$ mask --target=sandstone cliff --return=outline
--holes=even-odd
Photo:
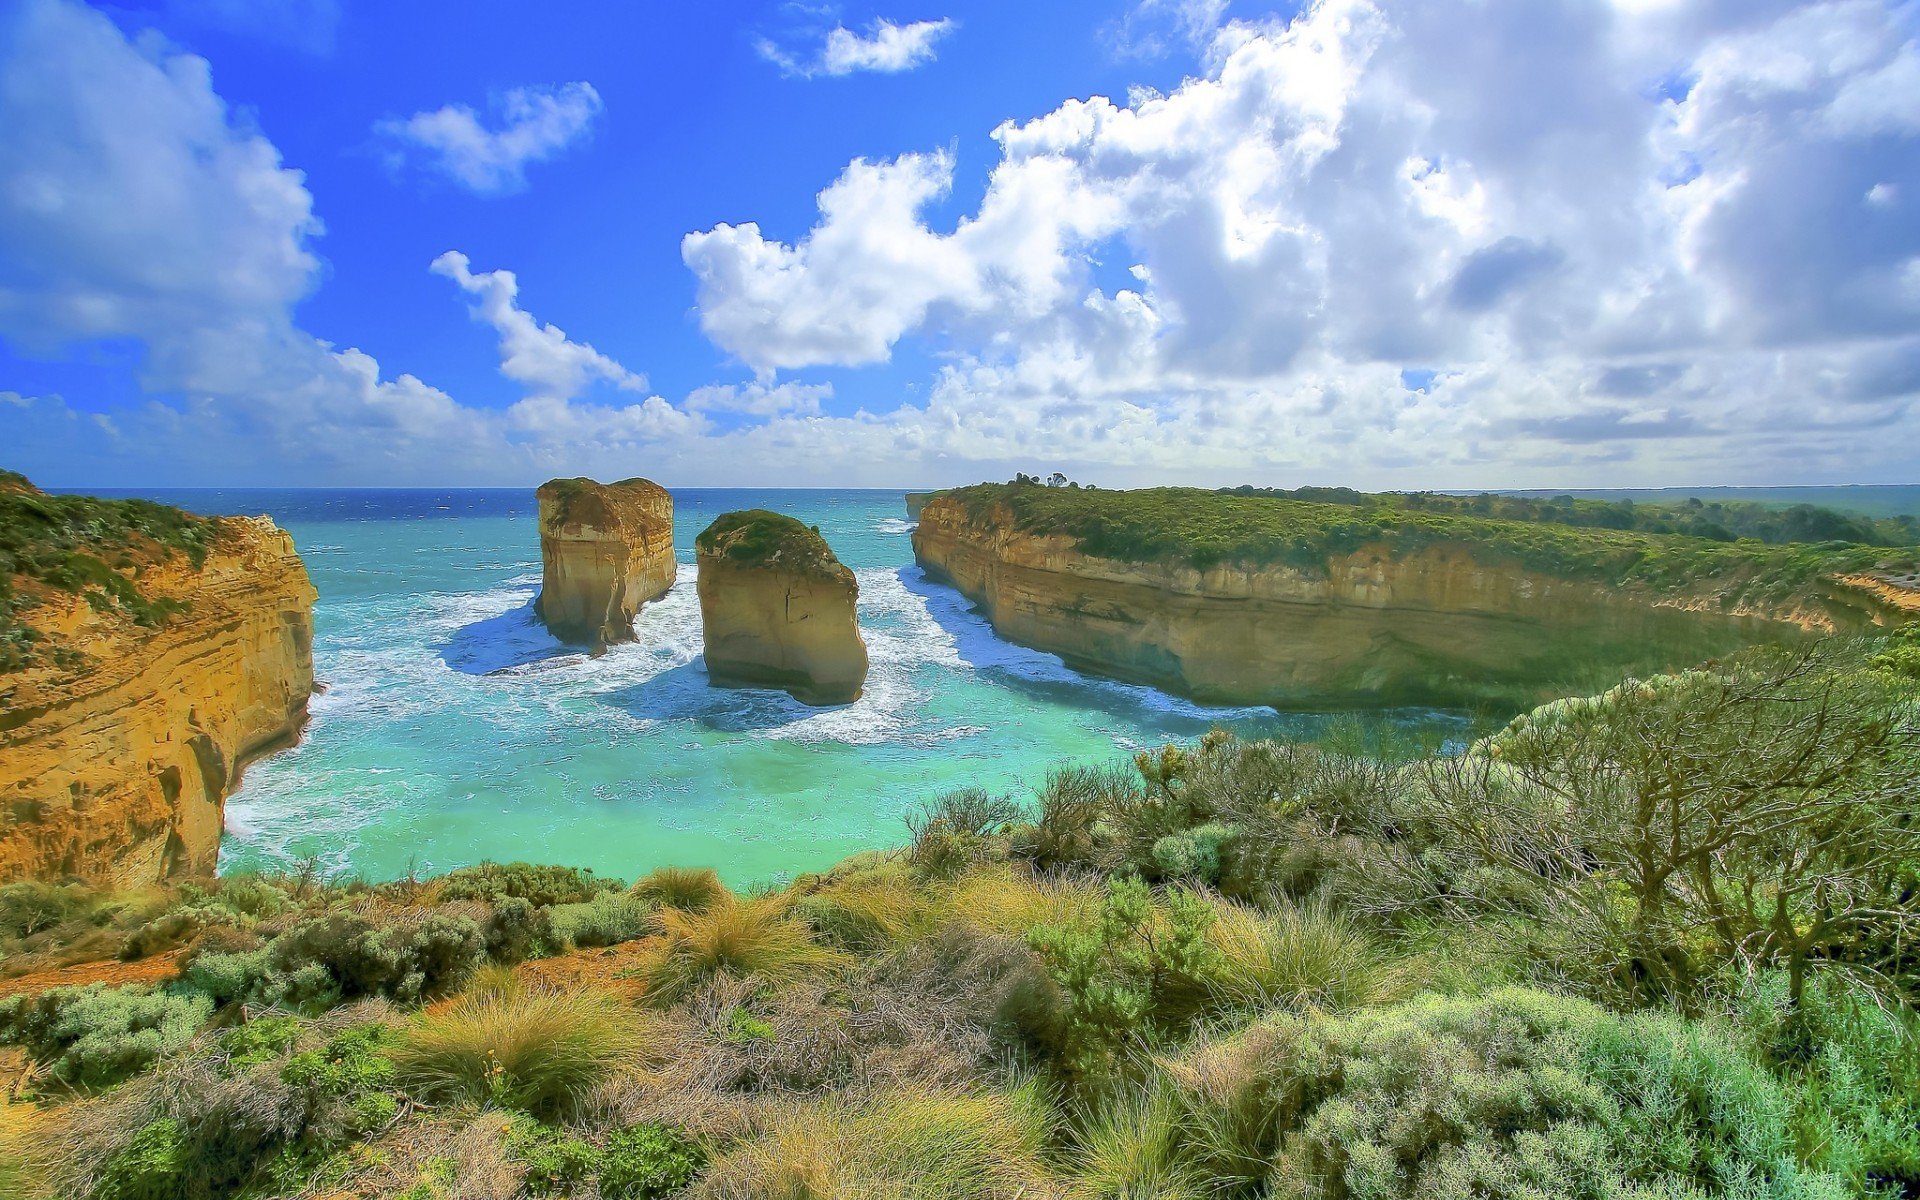
[[[185,519],[187,552],[167,549],[136,531],[112,549],[58,547],[40,557],[38,578],[23,571],[6,581],[11,636],[33,652],[10,660],[0,685],[0,880],[76,877],[124,887],[213,870],[223,826],[223,804],[247,761],[298,739],[313,686],[312,609],[316,594],[289,535],[264,518]],[[16,566],[33,565],[31,549],[16,556]]]
[[[1208,702],[1303,707],[1343,705],[1507,702],[1526,695],[1529,688],[1692,664],[1761,639],[1798,637],[1810,628],[1856,628],[1879,622],[1851,587],[1838,596],[1770,605],[1726,605],[1699,595],[1665,597],[1522,566],[1470,543],[1431,542],[1409,549],[1377,541],[1331,551],[1315,562],[1218,562],[1200,569],[1172,555],[1140,562],[1088,553],[1080,536],[1027,531],[1008,509],[947,494],[925,505],[913,538],[916,559],[930,577],[950,584],[976,603],[1001,637],[1058,655],[1078,669],[1147,684]]]
[[[917,521],[927,502],[939,493],[935,492],[906,492],[904,498],[904,503],[907,519]]]
[[[589,479],[555,479],[537,489],[544,582],[535,609],[552,633],[563,640],[603,648],[610,643],[634,641],[633,622],[643,605],[660,597],[672,586],[678,573],[673,548],[673,507],[670,493],[652,481],[636,478],[603,485]]]
[[[699,536],[697,548],[705,662],[714,685],[782,688],[807,705],[849,704],[861,695],[870,662],[855,617],[859,586],[852,572],[838,561],[819,534],[794,519],[762,510],[724,514]]]

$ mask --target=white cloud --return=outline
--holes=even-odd
[[[526,186],[525,171],[530,164],[550,159],[571,144],[588,136],[603,107],[599,94],[585,81],[546,87],[523,87],[510,90],[492,104],[497,124],[491,127],[470,107],[455,103],[401,120],[384,120],[374,130],[393,147],[387,159],[394,168],[418,158],[420,167],[443,176],[477,194],[492,195],[518,191]]]
[[[695,389],[687,397],[684,407],[693,413],[727,412],[767,418],[780,417],[811,417],[821,415],[821,400],[831,398],[833,391],[831,384],[805,384],[787,382],[771,386],[755,383],[740,385],[710,385]]]
[[[767,239],[756,224],[719,225],[682,243],[707,335],[759,372],[883,362],[903,338],[925,338],[951,355],[927,405],[876,422],[937,452],[983,461],[1018,453],[1149,468],[1172,459],[1204,472],[1342,471],[1377,482],[1597,478],[1802,477],[1819,462],[1840,476],[1910,474],[1920,442],[1920,229],[1888,202],[1920,180],[1920,88],[1909,87],[1920,53],[1901,19],[1877,0],[1678,5],[1549,0],[1523,5],[1317,0],[1292,23],[1229,23],[1211,41],[1206,73],[1165,96],[1142,92],[1124,107],[1097,96],[994,131],[1001,155],[976,210],[947,229],[928,225],[926,211],[953,186],[950,153],[855,162],[820,195],[820,221],[793,243]],[[1629,377],[1652,381],[1630,404],[1608,390]],[[1101,262],[1136,267],[1124,287],[1102,282]],[[1442,374],[1422,393],[1400,383],[1406,369]]]
[[[864,35],[838,25],[827,31],[818,52],[799,57],[771,39],[762,39],[756,44],[760,54],[791,77],[844,76],[858,72],[901,73],[935,60],[938,43],[957,27],[952,19],[925,20],[901,24],[883,18],[876,21]]]
[[[1178,48],[1203,48],[1225,20],[1229,0],[1139,0],[1103,32],[1109,45],[1119,57],[1151,59],[1164,57]]]
[[[518,282],[511,270],[472,273],[467,255],[448,250],[433,261],[430,270],[452,280],[476,300],[470,311],[475,319],[491,325],[499,335],[502,374],[521,384],[531,396],[567,400],[579,395],[593,382],[606,381],[626,391],[645,390],[646,380],[588,345],[569,340],[563,331],[550,324],[541,324],[517,305]]]

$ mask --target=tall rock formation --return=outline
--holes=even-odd
[[[1758,604],[1713,593],[1714,579],[1685,580],[1672,592],[1620,586],[1519,561],[1501,546],[1465,535],[1391,542],[1384,529],[1376,539],[1355,525],[1343,540],[1315,549],[1306,538],[1271,561],[1222,560],[1196,567],[1175,537],[1163,553],[1093,553],[1085,536],[1036,527],[994,496],[1006,490],[983,487],[939,494],[925,504],[912,540],[917,561],[931,578],[951,585],[977,604],[1002,638],[1055,654],[1077,669],[1149,685],[1206,702],[1312,708],[1341,705],[1510,703],[1548,685],[1577,685],[1627,672],[1690,666],[1755,642],[1904,623],[1897,597],[1915,595],[1895,582],[1831,577]],[[1095,533],[1115,545],[1113,530],[1126,516],[1124,494],[1107,493]],[[1213,498],[1198,491],[1180,503],[1200,529]]]
[[[840,563],[817,531],[792,518],[760,509],[723,514],[696,541],[706,667],[715,686],[780,688],[810,705],[851,704],[862,692],[870,660],[855,617],[859,586],[852,572]]]
[[[583,478],[549,480],[537,490],[543,570],[542,587],[535,610],[556,638],[601,650],[611,643],[634,641],[633,622],[642,607],[670,590],[678,573],[673,548],[673,503],[668,491],[647,479],[635,478],[605,485]]]
[[[313,688],[312,611],[316,594],[290,536],[267,518],[198,518],[144,502],[41,496],[16,476],[0,477],[0,525],[5,525],[12,573],[0,582],[0,880],[79,878],[121,887],[213,871],[222,834],[224,802],[247,762],[298,739]]]

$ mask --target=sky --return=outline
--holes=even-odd
[[[1149,0],[762,2],[379,0],[0,0],[0,463],[48,486],[527,486],[556,475],[646,476],[672,486],[941,486],[1058,470],[1089,483],[1473,488],[1920,482],[1920,3],[1867,0]]]

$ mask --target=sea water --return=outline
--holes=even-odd
[[[227,808],[221,872],[281,868],[314,857],[326,871],[383,880],[491,860],[566,863],[629,878],[663,864],[712,865],[734,886],[776,881],[906,838],[905,816],[943,791],[972,786],[1028,798],[1051,764],[1107,758],[1223,727],[1241,734],[1315,735],[1333,715],[1200,706],[1144,687],[1081,675],[1053,656],[1003,642],[960,594],[928,580],[914,564],[902,492],[798,490],[691,490],[674,492],[678,584],[639,615],[635,640],[595,659],[550,637],[530,609],[541,582],[536,507],[530,490],[225,490],[139,493],[206,514],[267,513],[291,532],[320,595],[315,612],[316,695],[302,742],[250,766]],[[720,512],[757,506],[786,513],[818,528],[860,583],[858,614],[872,662],[864,697],[844,708],[808,708],[780,692],[712,688],[703,667],[692,539]],[[1446,729],[1460,720],[1422,710],[1385,719]]]

